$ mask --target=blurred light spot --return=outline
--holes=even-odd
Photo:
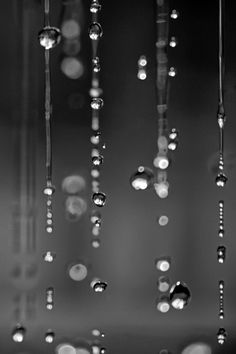
[[[78,22],[73,19],[69,19],[69,20],[64,21],[61,27],[61,32],[64,37],[68,39],[71,39],[79,36],[81,31],[80,27]]]
[[[64,41],[63,46],[63,52],[68,56],[72,56],[72,57],[77,55],[80,51],[81,47],[81,45],[80,41],[76,38],[75,39],[71,39],[66,41]]]
[[[72,57],[64,57],[61,63],[61,69],[62,71],[68,78],[73,79],[77,79],[81,77],[83,75],[84,71],[84,67],[82,63],[78,58]]]
[[[65,202],[65,207],[67,215],[67,219],[68,219],[71,221],[75,221],[77,220],[86,212],[87,208],[87,203],[83,198],[76,196],[68,196]]]
[[[88,272],[87,268],[84,264],[80,263],[75,263],[77,264],[70,265],[68,269],[68,272],[71,279],[75,281],[80,281],[84,280],[87,276]]]
[[[82,176],[78,175],[70,175],[63,179],[62,184],[62,190],[66,193],[71,194],[75,194],[85,189],[86,184],[85,180]]]
[[[76,348],[76,354],[90,354],[91,353],[88,349],[84,348]]]
[[[166,226],[168,224],[169,220],[168,216],[164,215],[163,215],[161,216],[160,216],[158,221],[160,226]]]
[[[93,329],[92,331],[92,335],[96,336],[100,336],[101,334],[101,332],[97,329]]]
[[[76,354],[76,349],[72,345],[65,343],[66,344],[62,343],[64,344],[59,344],[56,348],[56,353],[59,354]]]
[[[183,350],[181,354],[212,354],[212,351],[209,345],[202,343],[194,343],[188,346]]]
[[[96,346],[98,345],[93,345],[92,348],[92,354],[100,354],[100,347]]]

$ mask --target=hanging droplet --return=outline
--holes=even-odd
[[[169,277],[165,276],[161,276],[160,278],[159,276],[158,283],[158,290],[161,292],[167,292],[169,289],[170,285],[170,281]]]
[[[91,241],[92,247],[95,248],[99,248],[101,244],[101,241],[99,239],[95,239]]]
[[[158,196],[162,199],[166,198],[168,195],[169,184],[166,180],[165,182],[158,183],[154,183],[154,188]]]
[[[167,225],[169,220],[168,216],[164,215],[163,215],[159,217],[158,222],[160,226],[166,226]]]
[[[174,8],[171,12],[170,17],[173,19],[177,19],[179,16],[179,12],[176,10]]]
[[[97,73],[98,72],[99,72],[101,68],[100,67],[100,62],[99,57],[96,57],[92,59],[93,69],[93,71]]]
[[[224,263],[226,256],[226,250],[225,246],[219,246],[217,249],[217,254],[218,262],[220,263]]]
[[[180,310],[184,309],[188,304],[191,299],[191,294],[189,289],[185,283],[179,281],[171,287],[170,292],[170,300],[171,304],[175,309]]]
[[[177,46],[177,41],[176,37],[172,36],[169,43],[170,47],[174,47],[173,48]]]
[[[102,28],[100,24],[96,22],[94,22],[90,25],[89,30],[89,36],[91,40],[97,40],[101,37],[103,33]]]
[[[93,165],[98,166],[99,166],[103,163],[104,157],[101,155],[97,156],[94,156],[92,159],[92,161]]]
[[[55,337],[55,333],[51,330],[48,330],[45,335],[45,342],[50,344],[53,343]]]
[[[222,172],[220,172],[217,176],[215,180],[217,186],[220,187],[224,187],[228,179],[226,175]]]
[[[174,67],[170,67],[168,74],[170,77],[175,77],[177,73],[176,69]]]
[[[136,172],[131,176],[130,181],[131,186],[136,190],[144,190],[148,188],[151,184],[153,182],[154,176],[153,171],[149,168],[141,166],[140,166]]]
[[[104,103],[103,99],[95,97],[96,98],[92,98],[91,103],[91,108],[95,110],[99,110],[103,107]]]
[[[97,278],[96,278],[91,281],[90,285],[95,292],[103,292],[105,291],[107,287],[107,283]]]
[[[23,342],[25,337],[26,331],[26,329],[22,326],[19,324],[13,329],[12,336],[12,340],[15,342],[19,343]]]
[[[225,342],[227,337],[227,333],[225,329],[223,328],[219,328],[219,330],[217,334],[217,340],[219,344],[223,345]]]
[[[95,14],[101,10],[101,6],[98,0],[93,0],[91,5],[90,8],[90,12]]]
[[[53,195],[55,191],[55,187],[50,183],[52,182],[48,182],[46,187],[45,187],[43,191],[44,195],[49,196],[49,197]]]
[[[164,295],[161,295],[157,300],[156,304],[157,310],[158,310],[163,313],[167,313],[168,312],[170,308],[170,304],[168,296]]]
[[[56,256],[56,254],[50,251],[47,251],[43,256],[45,262],[49,262],[50,263],[54,261]]]
[[[159,152],[153,161],[153,165],[157,168],[164,169],[168,168],[169,164],[169,160],[167,156],[165,155],[167,154],[160,153]]]
[[[163,256],[165,257],[160,257],[155,260],[155,263],[157,270],[161,270],[159,271],[165,272],[169,270],[171,265],[171,258],[167,256]]]
[[[55,27],[46,26],[48,27],[44,27],[38,34],[38,37],[40,45],[47,49],[47,50],[55,47],[60,42],[61,38],[61,33],[59,29]]]
[[[100,192],[98,193],[94,193],[92,197],[92,199],[95,205],[101,207],[103,207],[105,205],[106,201],[106,195],[104,193]]]

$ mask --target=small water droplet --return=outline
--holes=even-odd
[[[18,343],[23,342],[25,337],[26,331],[26,329],[22,326],[19,324],[13,329],[12,335],[12,339],[13,341]]]
[[[93,71],[97,73],[98,72],[100,71],[100,62],[99,57],[96,57],[92,59],[93,69]]]
[[[52,310],[54,306],[54,304],[52,301],[51,303],[47,303],[46,306],[47,311],[48,310]]]
[[[169,220],[168,216],[164,215],[163,215],[159,217],[158,222],[160,226],[166,226],[168,224]]]
[[[138,61],[138,66],[143,67],[145,67],[147,64],[147,59],[145,55],[141,55]]]
[[[161,276],[160,278],[159,276],[158,283],[158,290],[161,292],[166,292],[168,291],[170,286],[170,282],[169,277],[165,276]]]
[[[101,220],[101,213],[99,211],[95,210],[93,210],[90,216],[90,219],[91,223],[95,224],[97,220],[98,221]]]
[[[102,146],[103,149],[106,149],[106,145],[105,142]]]
[[[170,40],[170,44],[169,42],[170,47],[174,47],[173,48],[177,46],[177,41],[176,37],[172,36]]]
[[[53,228],[52,225],[50,226],[46,226],[46,232],[50,234],[53,232]]]
[[[99,11],[101,10],[101,6],[98,0],[93,0],[91,5],[90,8],[90,12],[95,14]]]
[[[163,170],[164,169],[168,168],[169,164],[169,160],[165,153],[158,153],[154,160],[153,161],[153,165],[157,168],[159,168]]]
[[[69,264],[68,271],[69,277],[73,280],[78,282],[83,280],[87,277],[88,271],[87,267],[86,265],[82,263],[77,263],[77,262],[70,265]]]
[[[103,33],[102,28],[100,24],[96,22],[95,22],[91,24],[89,28],[89,36],[91,40],[97,40],[101,37]]]
[[[155,260],[155,264],[158,271],[159,270],[163,272],[165,272],[169,270],[171,265],[171,258],[167,256],[162,256],[164,257],[160,257]]]
[[[219,328],[217,335],[217,340],[219,344],[223,345],[225,342],[227,338],[227,333],[225,329],[223,328]]]
[[[94,156],[92,159],[92,161],[93,165],[98,166],[102,165],[104,160],[104,157],[101,155],[97,156]]]
[[[49,262],[50,263],[54,261],[56,256],[56,254],[50,251],[47,251],[43,256],[45,262]]]
[[[106,348],[102,347],[100,350],[100,352],[101,354],[105,354],[106,352]]]
[[[100,172],[98,168],[92,168],[91,171],[91,176],[94,178],[98,178],[100,176]]]
[[[136,190],[144,190],[148,188],[153,181],[154,177],[153,171],[149,168],[141,166],[140,166],[136,172],[131,176],[130,181],[131,186]]]
[[[170,67],[168,74],[170,77],[175,77],[176,76],[177,72],[176,68],[172,67]]]
[[[160,183],[154,183],[154,188],[156,192],[156,193],[159,197],[159,198],[163,199],[167,197],[168,197],[168,195],[169,183],[166,181],[164,181]]]
[[[107,287],[107,283],[97,278],[96,278],[92,280],[90,285],[95,292],[100,292],[100,293],[105,291]]]
[[[55,187],[52,185],[50,184],[52,183],[48,183],[46,187],[44,188],[43,192],[46,196],[50,196],[49,197],[53,195],[55,191]]]
[[[92,335],[97,337],[101,335],[101,332],[97,329],[93,329],[92,331]]]
[[[44,27],[38,34],[38,38],[40,45],[47,49],[47,50],[55,47],[60,42],[61,38],[61,34],[59,29],[55,27],[46,26],[48,27]]]
[[[217,254],[218,262],[220,263],[224,263],[226,256],[226,250],[225,246],[219,246],[217,249]]]
[[[157,301],[156,305],[157,309],[158,310],[163,313],[167,313],[169,311],[170,307],[169,298],[165,295],[161,295]]]
[[[176,10],[174,8],[171,12],[170,17],[173,19],[177,19],[179,16],[179,12]]]
[[[169,134],[169,139],[174,140],[178,138],[178,130],[177,132],[176,128],[172,128],[170,133]]]
[[[180,310],[184,309],[188,304],[191,299],[191,294],[189,289],[185,283],[179,281],[171,287],[170,292],[170,298],[171,304],[173,307],[174,308]]]
[[[103,207],[105,205],[106,201],[106,195],[104,193],[100,192],[98,193],[94,193],[92,197],[92,199],[95,205],[99,207]]]
[[[220,172],[217,176],[215,180],[216,185],[219,187],[224,187],[228,179],[226,175],[222,172]]]
[[[92,97],[91,104],[91,108],[95,110],[99,110],[103,107],[104,103],[103,99],[98,97],[94,97],[93,99]]]
[[[98,239],[94,239],[96,240],[92,240],[91,243],[93,248],[99,248],[101,244],[101,241]]]
[[[147,74],[145,69],[141,69],[141,67],[138,71],[137,76],[138,79],[143,81],[144,80],[147,78]]]
[[[172,151],[175,151],[177,148],[178,144],[177,140],[172,140],[174,141],[170,141],[168,145],[168,149]]]
[[[55,337],[55,333],[51,330],[48,330],[45,335],[45,342],[50,344],[53,343]]]

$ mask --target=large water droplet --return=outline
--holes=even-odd
[[[45,335],[45,342],[50,344],[53,343],[55,337],[55,333],[51,330],[48,330]]]
[[[219,328],[219,330],[217,334],[217,340],[219,344],[223,345],[225,342],[227,337],[227,333],[225,329],[223,328]]]
[[[217,176],[215,180],[216,185],[219,187],[224,187],[228,179],[226,175],[222,172],[220,172]]]
[[[226,250],[225,246],[219,246],[217,249],[217,258],[219,263],[224,263],[226,256]]]
[[[99,11],[101,10],[101,6],[98,0],[93,0],[91,5],[90,8],[90,12],[95,14]]]
[[[70,265],[69,265],[68,269],[68,273],[70,278],[75,281],[80,281],[84,280],[87,276],[88,272],[87,266],[85,264],[76,262]]]
[[[40,45],[47,49],[47,50],[52,48],[56,46],[60,42],[61,38],[61,34],[59,29],[55,27],[53,27],[47,26],[49,27],[45,27],[38,33],[38,37]]]
[[[92,199],[95,205],[99,207],[103,207],[105,205],[106,201],[106,195],[104,193],[100,192],[98,193],[94,193]]]
[[[92,280],[90,285],[95,292],[100,292],[100,293],[105,291],[107,287],[107,283],[97,278],[96,278]]]
[[[158,310],[163,313],[165,313],[169,311],[170,307],[169,298],[165,295],[161,295],[157,301],[156,305],[157,309]]]
[[[97,40],[101,37],[103,33],[102,28],[100,24],[96,22],[95,22],[91,24],[89,28],[89,36],[91,40]]]
[[[141,166],[140,166],[136,172],[131,176],[130,181],[131,186],[136,190],[144,190],[148,188],[153,181],[154,177],[153,171],[149,168]]]
[[[93,210],[90,216],[90,219],[91,223],[95,224],[97,220],[98,221],[101,220],[101,213],[99,211],[95,210]]]
[[[160,278],[159,276],[158,283],[158,290],[161,292],[166,292],[168,291],[170,286],[170,282],[169,277],[165,276],[161,276]]]
[[[171,287],[170,292],[170,298],[171,304],[173,307],[174,308],[180,310],[184,309],[188,304],[191,299],[191,294],[189,289],[185,283],[179,281]]]
[[[25,338],[26,330],[24,327],[19,324],[13,329],[12,335],[12,339],[13,341],[18,343],[23,342],[24,338]]]

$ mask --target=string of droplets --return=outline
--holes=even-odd
[[[45,120],[46,142],[46,186],[43,191],[43,192],[46,197],[46,232],[51,235],[53,231],[53,221],[52,200],[55,189],[52,182],[52,111],[51,88],[50,56],[50,50],[56,46],[60,42],[61,38],[61,34],[59,29],[55,27],[50,26],[50,0],[44,0],[44,25],[43,29],[39,32],[38,37],[40,45],[44,47],[45,53]],[[46,308],[50,310],[53,308],[53,296],[54,292],[53,288],[49,288],[45,290],[47,295],[46,304]],[[56,254],[48,250],[43,256],[45,262],[51,263],[55,258]],[[45,341],[48,343],[52,343],[54,340],[55,334],[50,328],[45,335]]]
[[[92,76],[90,94],[91,98],[92,120],[91,125],[92,133],[91,140],[92,148],[91,152],[92,166],[91,172],[92,182],[92,199],[94,204],[98,207],[104,207],[106,200],[106,195],[100,191],[100,166],[103,164],[104,158],[101,152],[101,147],[106,148],[101,143],[100,122],[99,120],[100,116],[100,111],[105,103],[101,97],[102,93],[102,89],[98,86],[100,85],[99,75],[101,67],[100,64],[100,60],[98,56],[98,43],[103,33],[102,28],[98,20],[98,14],[101,10],[101,6],[98,0],[92,0],[90,8],[90,11],[92,15],[92,23],[89,28],[89,34],[92,44]],[[100,239],[96,237],[100,235],[101,221],[101,214],[95,209],[93,209],[90,218],[92,225],[92,233],[94,237],[92,240],[92,245],[95,249],[100,246]]]
[[[218,169],[218,173],[215,180],[217,186],[222,188],[225,187],[227,181],[227,177],[224,171],[224,129],[226,118],[225,114],[224,101],[224,92],[223,88],[224,74],[224,47],[223,24],[223,16],[224,0],[219,0],[219,20],[218,27],[219,25],[218,38],[218,72],[219,76],[218,89],[218,102],[217,121],[219,129],[219,154]],[[225,283],[222,279],[218,282],[219,300],[219,312],[218,316],[220,320],[223,320],[225,315],[224,308],[224,289]],[[223,239],[224,235],[224,201],[220,200],[219,203],[219,225],[218,236]],[[217,247],[217,258],[219,263],[224,263],[226,258],[226,248],[223,244]],[[224,344],[227,338],[227,333],[224,327],[220,327],[217,333],[217,340],[220,345]]]

